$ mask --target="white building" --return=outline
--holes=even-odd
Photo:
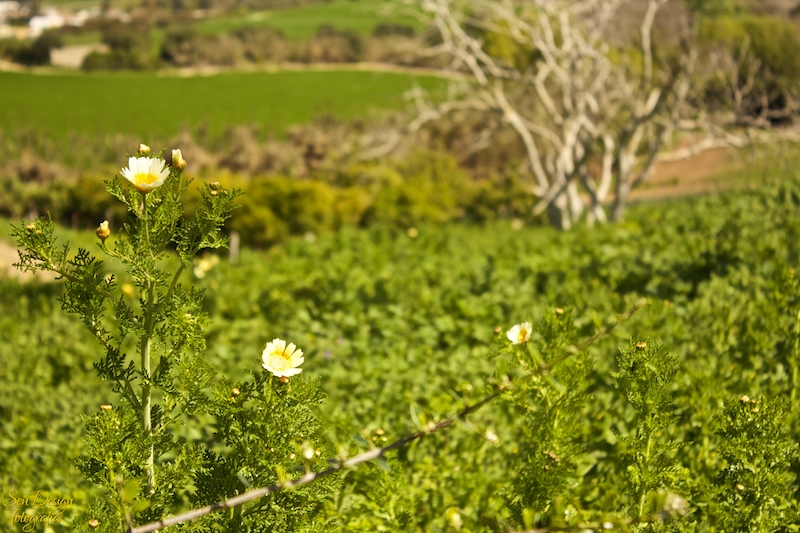
[[[60,14],[57,10],[49,9],[45,14],[32,17],[29,21],[29,35],[32,39],[38,37],[44,30],[49,29],[62,27],[66,24],[66,20],[64,16]]]

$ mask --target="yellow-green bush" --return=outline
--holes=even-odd
[[[762,64],[757,82],[783,90],[795,90],[795,86],[800,79],[800,56],[797,52],[800,48],[800,36],[792,23],[773,17],[749,15],[741,16],[725,16],[703,19],[700,28],[700,42],[705,45],[722,45],[729,48],[732,54],[740,60],[745,59],[739,56],[742,50],[747,50],[751,57]]]

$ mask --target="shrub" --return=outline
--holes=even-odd
[[[740,105],[742,113],[756,116],[765,113],[764,102],[770,110],[783,110],[792,111],[790,102],[798,96],[798,85],[800,78],[800,36],[792,23],[777,18],[765,16],[744,15],[740,16],[726,16],[702,19],[700,29],[700,42],[706,49],[721,48],[721,53],[732,58],[731,72],[719,72],[725,77],[729,78],[740,87],[746,87],[751,77],[753,86],[743,94],[744,101]],[[707,89],[713,104],[734,105],[725,93],[726,88],[719,86],[717,81],[712,81]]]
[[[80,68],[87,71],[100,70],[142,70],[151,66],[150,53],[150,31],[149,26],[142,22],[130,23],[126,24],[118,21],[104,23],[101,29],[102,37],[102,42],[110,47],[110,52],[92,52],[85,57]]]
[[[50,53],[52,49],[61,47],[63,43],[60,35],[54,32],[45,32],[31,42],[26,44],[21,43],[16,46],[8,46],[6,54],[15,62],[25,65],[32,66],[50,64]]]
[[[363,56],[364,47],[362,36],[350,30],[341,30],[329,25],[323,25],[318,30],[315,35],[296,52],[295,59],[304,62],[329,62],[334,63],[359,61]]]

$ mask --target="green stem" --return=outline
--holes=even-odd
[[[154,311],[155,282],[151,278],[147,285],[148,291],[145,314],[145,331],[141,340],[141,360],[143,377],[142,392],[142,425],[146,436],[149,440],[153,436],[151,413],[152,402],[151,391],[151,354]],[[154,447],[151,441],[146,467],[148,478],[148,489],[151,494],[155,492]],[[147,195],[143,193],[143,217],[147,249],[152,254],[150,247],[149,226],[147,207]]]
[[[800,380],[800,312],[798,312],[796,323],[795,342],[791,359],[792,369],[792,375],[790,403],[793,405],[796,404],[797,396],[797,391]]]
[[[645,482],[645,476],[648,471],[652,442],[652,432],[647,428],[645,428],[647,435],[646,447],[645,448],[643,460],[639,467],[640,475],[641,477],[638,498],[638,510],[637,517],[641,517],[644,516],[644,508],[646,497],[648,492],[648,488]]]
[[[238,532],[240,528],[242,515],[242,503],[234,507],[232,511],[232,523],[233,529],[231,531]]]
[[[161,304],[156,308],[156,314],[159,313],[171,298],[180,276],[186,267],[184,264],[181,264],[174,276],[166,295],[163,299]]]

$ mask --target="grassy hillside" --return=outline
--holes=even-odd
[[[60,138],[73,134],[137,134],[143,138],[166,137],[176,134],[183,128],[205,124],[212,135],[229,125],[255,124],[279,133],[292,124],[308,122],[321,115],[331,115],[344,119],[365,118],[404,106],[402,95],[416,83],[428,90],[443,86],[445,82],[436,78],[387,73],[346,71],[328,72],[292,72],[271,73],[234,73],[192,78],[169,77],[148,73],[37,76],[13,73],[0,73],[0,92],[3,96],[3,104],[0,108],[0,128],[10,132],[33,129]]]

